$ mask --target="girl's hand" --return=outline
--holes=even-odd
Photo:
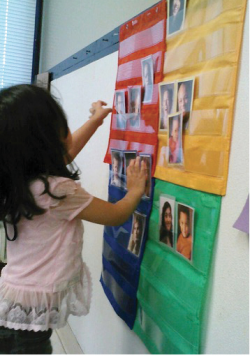
[[[89,111],[92,114],[89,119],[99,123],[100,126],[103,122],[103,120],[110,112],[111,114],[112,110],[111,108],[106,108],[102,107],[107,105],[108,104],[100,100],[99,100],[96,102],[92,103],[92,106]]]
[[[140,157],[138,156],[135,160],[131,160],[129,165],[127,168],[127,186],[128,192],[134,192],[136,196],[142,197],[145,191],[146,182],[147,178],[147,169],[146,164],[142,159],[140,167]]]

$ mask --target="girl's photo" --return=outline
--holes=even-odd
[[[123,155],[122,151],[113,149],[111,149],[111,156],[112,164],[111,179],[110,184],[115,186],[118,187],[122,187],[122,178],[123,160]]]
[[[160,83],[159,86],[159,94],[160,98],[159,105],[160,109],[159,114],[160,112],[159,130],[162,131],[167,131],[168,129],[168,116],[176,112],[175,105],[175,83]]]
[[[139,257],[140,253],[143,237],[145,229],[146,220],[146,216],[137,212],[133,213],[133,217],[131,233],[130,239],[128,245],[128,250],[135,255]]]
[[[151,55],[141,60],[142,74],[142,81],[144,89],[144,93],[143,102],[146,103],[150,103],[152,100],[153,94],[154,74],[154,69],[153,58]]]
[[[0,220],[4,225],[7,242],[7,263],[2,270],[0,281],[0,353],[5,354],[52,354],[51,337],[52,331],[65,326],[70,315],[79,316],[87,315],[90,309],[92,281],[90,273],[82,257],[83,241],[83,220],[101,225],[118,226],[128,221],[144,194],[146,181],[145,166],[138,157],[127,167],[127,191],[124,197],[115,203],[108,202],[91,195],[83,186],[80,180],[80,170],[73,161],[98,128],[101,132],[102,121],[113,111],[102,101],[92,102],[89,119],[84,120],[80,128],[71,133],[65,113],[58,101],[46,90],[40,87],[24,84],[2,89],[0,95]],[[113,151],[112,156],[114,172],[116,166],[119,175],[120,164],[119,151]]]
[[[177,251],[178,252],[183,256],[189,260],[192,260],[193,256],[193,252],[194,230],[194,209],[186,205],[179,203],[177,205],[178,222],[177,243],[176,247]]]
[[[159,201],[160,201],[159,216],[160,231],[159,236],[159,241],[173,248],[174,246],[174,237],[175,221],[174,223],[175,217],[175,199],[171,198],[166,195],[161,195]]]
[[[179,32],[183,29],[185,17],[186,7],[186,0],[168,0],[168,15],[167,28],[167,32],[168,36],[175,34]]]
[[[152,160],[151,155],[147,154],[144,154],[140,153],[141,164],[142,163],[144,163],[147,171],[146,180],[145,194],[143,195],[147,198],[149,198],[151,194],[151,176]]]
[[[171,164],[181,164],[183,163],[182,156],[182,114],[178,113],[173,115],[169,116],[169,125],[168,142],[169,148],[168,159],[168,163]]]

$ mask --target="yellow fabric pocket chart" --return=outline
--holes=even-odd
[[[156,171],[154,175],[156,178],[194,189],[220,195],[226,194],[230,149],[234,112],[234,107],[237,85],[237,77],[243,33],[243,29],[247,0],[183,0],[183,20],[182,25],[178,31],[171,31],[171,8],[172,0],[168,0],[168,18],[169,24],[166,37],[167,49],[165,56],[163,83],[159,84],[160,108],[161,119],[168,110],[168,119],[165,128],[160,126],[158,136],[159,140]],[[180,142],[182,157],[181,163],[171,163],[170,159],[173,130],[173,121],[169,115],[183,113],[179,126],[182,138]],[[172,105],[167,107],[163,94],[164,84],[173,90],[171,96]],[[185,101],[189,104],[187,109],[183,108]]]

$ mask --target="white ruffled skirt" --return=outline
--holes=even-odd
[[[51,293],[24,289],[19,286],[15,286],[6,282],[0,278],[0,325],[12,329],[19,330],[25,330],[42,331],[64,327],[70,314],[77,316],[87,315],[89,311],[92,294],[92,283],[90,273],[85,263],[83,263],[79,281],[70,281],[67,288],[57,292]]]

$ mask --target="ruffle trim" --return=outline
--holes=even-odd
[[[77,316],[88,315],[92,297],[92,285],[91,276],[88,268],[84,262],[81,273],[81,280],[61,292],[51,293],[33,291],[29,291],[14,287],[0,279],[0,325],[11,329],[20,330],[47,331],[49,328],[53,329],[60,328],[65,326],[68,318],[70,314]]]

